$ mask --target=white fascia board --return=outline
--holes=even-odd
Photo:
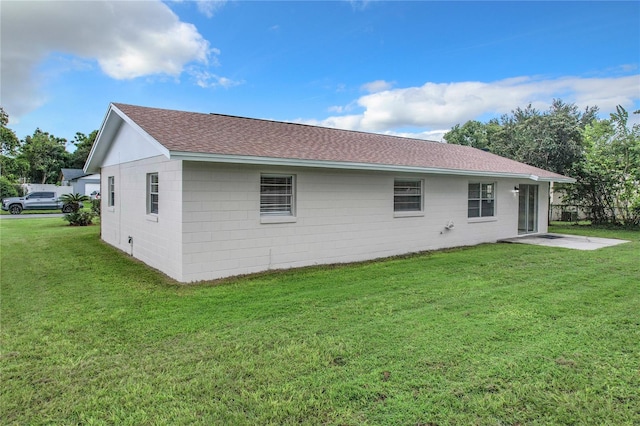
[[[566,183],[575,183],[578,181],[574,178],[570,178],[569,177],[565,178],[551,179],[540,180],[543,181],[547,182]]]
[[[529,179],[536,181],[575,182],[575,180],[570,178],[557,179],[543,178],[534,175],[511,173],[490,172],[439,168],[378,164],[311,160],[265,157],[213,154],[186,152],[170,151],[170,158],[175,160],[243,164],[278,166],[323,168],[357,170],[418,173],[485,177]]]
[[[114,134],[118,127],[111,118],[112,114],[112,106],[111,104],[106,113],[93,145],[83,167],[83,171],[86,173],[95,173],[99,172],[99,167],[95,167],[93,163],[94,157],[99,154],[96,151],[106,151],[102,146],[102,139],[106,137],[109,138]],[[102,152],[102,156],[105,154]]]
[[[552,178],[548,178],[540,177],[532,175],[531,178],[532,180],[542,182],[547,182],[568,183],[575,183],[576,179],[568,177]]]

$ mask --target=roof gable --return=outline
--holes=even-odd
[[[162,155],[169,158],[169,151],[121,111],[112,104],[109,109],[87,159],[83,169],[87,174],[99,172],[101,167],[113,165]]]
[[[520,177],[546,181],[574,181],[569,178],[480,150],[471,147],[385,135],[223,115],[198,113],[151,108],[120,104],[112,104],[110,111],[116,111],[118,116],[164,148],[169,158],[194,160],[264,164],[275,164],[341,168],[419,171],[433,173]],[[91,153],[101,138],[105,124]]]
[[[83,169],[62,168],[61,171],[62,176],[62,180],[67,181],[72,181],[72,180],[80,178],[87,175],[87,173],[85,173]]]

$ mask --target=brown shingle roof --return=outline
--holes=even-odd
[[[246,156],[263,158],[305,160],[317,162],[335,162],[437,169],[453,171],[485,172],[489,174],[514,174],[539,177],[544,180],[567,180],[566,177],[480,150],[471,147],[392,136],[298,124],[214,114],[195,113],[119,104],[112,104],[168,150],[175,153],[189,153],[225,156]]]

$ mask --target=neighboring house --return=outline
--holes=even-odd
[[[95,192],[100,192],[100,174],[93,174],[85,173],[83,169],[71,169],[63,168],[61,171],[61,176],[60,178],[62,186],[70,186],[74,189],[71,192],[89,196]]]
[[[521,234],[546,232],[550,182],[574,182],[569,178],[469,147],[392,136],[214,114],[191,113],[111,103],[84,169],[86,173],[101,173],[102,190],[101,239],[184,283],[275,269],[366,260],[413,252],[492,242]]]

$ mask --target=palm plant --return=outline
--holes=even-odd
[[[77,212],[80,208],[82,202],[88,201],[91,199],[87,196],[79,193],[73,194],[65,194],[59,197],[62,202],[63,202],[63,206],[62,211],[65,213]]]

